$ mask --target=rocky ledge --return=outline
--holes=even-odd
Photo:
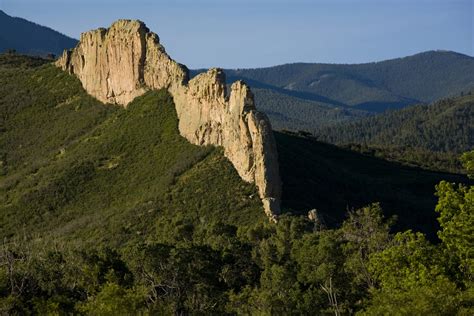
[[[67,51],[56,62],[57,66],[77,76],[88,93],[105,103],[113,103],[125,106],[136,97],[151,89],[167,88],[173,97],[179,121],[179,133],[193,144],[222,146],[226,156],[232,163],[243,180],[256,184],[267,215],[273,219],[280,211],[281,185],[276,146],[270,123],[266,115],[256,110],[253,94],[245,83],[241,81],[234,82],[227,94],[225,75],[221,69],[212,69],[189,80],[188,71],[186,67],[176,62],[168,56],[157,35],[149,31],[143,22],[132,20],[118,20],[108,29],[99,29],[83,33],[78,44],[73,50]]]

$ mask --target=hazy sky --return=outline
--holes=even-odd
[[[259,67],[294,62],[357,63],[375,61],[414,54],[422,51],[440,49],[455,51],[474,56],[474,0],[327,0],[323,1],[297,0],[177,0],[173,1],[143,0],[0,0],[0,8],[10,15],[22,17],[57,30],[77,39],[82,31],[108,25],[118,18],[130,18],[143,20],[151,30],[157,33],[168,52],[174,59],[192,68],[216,66],[231,68]]]

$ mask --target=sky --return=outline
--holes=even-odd
[[[406,56],[429,50],[450,50],[474,56],[474,0],[271,0],[66,0],[0,0],[0,9],[13,16],[17,16],[52,28],[74,38],[79,38],[81,32],[100,27],[107,27],[118,18],[141,19],[154,32],[158,34],[162,43],[171,57],[191,68],[221,67],[226,68],[255,68],[295,62],[348,63],[364,63]]]

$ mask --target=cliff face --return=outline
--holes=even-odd
[[[179,133],[194,144],[223,146],[226,156],[233,164],[240,176],[247,182],[254,182],[258,188],[267,215],[273,217],[280,212],[281,187],[276,146],[269,120],[265,115],[256,110],[253,95],[248,86],[241,81],[233,82],[229,95],[226,90],[225,75],[220,69],[212,69],[189,80],[187,68],[171,59],[160,44],[158,36],[152,32],[140,21],[118,20],[108,29],[99,29],[82,34],[79,44],[71,51],[65,51],[62,57],[57,61],[56,65],[78,77],[89,94],[106,103],[115,103],[125,106],[136,97],[151,89],[167,88],[173,97],[179,120]]]

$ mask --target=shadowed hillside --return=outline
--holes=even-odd
[[[61,54],[64,49],[68,49],[73,47],[77,44],[77,40],[73,39],[47,27],[39,25],[24,19],[10,16],[0,10],[0,53],[8,49],[12,49],[24,54],[45,56],[50,53],[57,55]]]
[[[433,237],[437,228],[436,215],[433,210],[437,200],[434,194],[436,184],[443,179],[454,182],[465,182],[468,178],[460,175],[432,172],[418,168],[406,167],[396,163],[365,155],[319,142],[312,139],[284,133],[276,133],[283,186],[283,207],[287,210],[299,213],[304,213],[314,208],[321,212],[325,221],[330,225],[338,224],[345,218],[347,210],[360,207],[373,202],[380,202],[387,216],[396,215],[398,219],[396,229],[403,230],[411,228],[419,229]]]

